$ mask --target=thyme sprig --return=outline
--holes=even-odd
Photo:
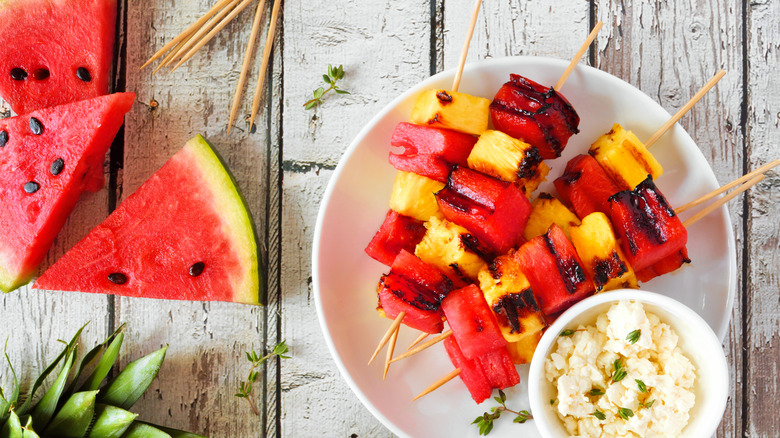
[[[533,419],[533,417],[529,411],[525,410],[515,411],[506,407],[506,394],[501,390],[499,390],[499,396],[493,398],[501,406],[492,407],[489,412],[485,412],[482,416],[477,417],[471,424],[476,424],[479,430],[479,435],[487,435],[493,430],[493,422],[500,417],[502,412],[507,412],[516,415],[512,423],[519,423],[521,424]]]
[[[322,99],[328,92],[333,91],[338,94],[350,94],[348,91],[341,89],[336,85],[338,81],[344,78],[344,72],[343,65],[339,65],[339,67],[334,67],[329,63],[327,73],[322,75],[323,80],[328,87],[329,88],[319,87],[313,91],[313,98],[303,104],[304,108],[307,110],[311,109],[318,105],[322,104]]]
[[[623,366],[620,359],[616,359],[613,364],[614,370],[612,377],[612,382],[618,382],[622,380],[627,376],[627,372],[623,368]]]
[[[631,331],[627,336],[626,339],[629,343],[634,344],[640,339],[641,335],[641,329]]]
[[[257,381],[259,376],[258,368],[271,357],[277,356],[282,359],[288,359],[291,357],[286,355],[289,350],[285,340],[275,346],[272,352],[264,356],[260,357],[257,352],[253,351],[246,353],[247,360],[252,364],[247,379],[239,383],[238,392],[234,394],[237,397],[246,399],[255,415],[259,415],[256,405],[252,397],[253,383]]]

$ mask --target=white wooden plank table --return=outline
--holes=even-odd
[[[246,197],[256,222],[268,272],[268,306],[256,307],[219,303],[186,303],[36,291],[26,287],[0,298],[0,335],[9,337],[8,354],[27,376],[57,354],[56,339],[66,339],[87,321],[91,321],[82,338],[85,344],[100,341],[122,322],[128,325],[122,364],[169,343],[168,359],[151,391],[138,405],[141,418],[218,437],[291,436],[375,437],[391,435],[358,401],[339,374],[324,344],[311,295],[311,243],[319,201],[341,155],[361,126],[394,97],[431,74],[455,67],[471,9],[472,0],[343,1],[285,0],[262,108],[254,133],[243,120],[249,103],[242,107],[237,128],[228,136],[224,130],[253,15],[251,7],[183,67],[170,75],[137,69],[150,55],[210,8],[212,0],[120,0],[114,89],[136,92],[139,102],[129,114],[106,162],[107,184],[102,192],[84,195],[42,267],[49,266],[138,187],[194,134],[203,133],[226,159]],[[772,0],[590,1],[485,0],[468,60],[515,55],[540,55],[569,59],[597,19],[606,25],[583,61],[611,73],[640,88],[672,113],[721,67],[729,73],[680,123],[698,143],[722,183],[780,156],[780,3]],[[725,347],[731,370],[731,397],[717,436],[775,437],[780,429],[780,418],[776,413],[780,354],[780,176],[774,172],[745,197],[729,205],[738,247],[738,292]],[[232,394],[248,369],[243,352],[272,348],[280,339],[287,339],[293,359],[270,363],[263,371],[265,384],[260,417]],[[324,106],[305,112],[301,106],[319,84],[328,63],[345,65],[347,96],[328,96]],[[250,74],[252,87],[259,65],[256,61]],[[160,104],[154,111],[143,105],[153,100]]]

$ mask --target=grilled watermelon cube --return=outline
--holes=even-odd
[[[562,201],[567,205],[573,208],[579,218],[583,218],[595,211],[599,211],[608,215],[610,210],[608,199],[620,189],[609,177],[594,158],[588,155],[578,155],[569,161],[562,176],[556,179],[554,183]]]
[[[477,140],[474,136],[450,130],[412,124],[402,122],[396,126],[391,139],[391,146],[404,149],[398,153],[390,152],[389,161],[398,170],[412,172],[444,183],[455,164],[465,165],[472,149]]]
[[[649,176],[633,190],[620,191],[609,198],[610,214],[616,233],[620,239],[622,249],[634,270],[639,272],[682,250],[687,242],[687,231],[663,195],[657,188]]]
[[[486,130],[479,138],[468,157],[468,167],[474,170],[505,181],[515,183],[521,187],[525,187],[530,183],[531,187],[526,187],[526,193],[530,193],[541,183],[549,170],[547,165],[542,166],[542,159],[538,149],[525,142],[516,139],[500,131],[492,130]]]
[[[388,266],[392,265],[393,261],[402,249],[412,252],[417,244],[422,240],[425,233],[425,227],[422,222],[413,218],[402,215],[392,210],[389,210],[382,225],[365,250],[367,254],[376,260]]]
[[[680,268],[684,264],[690,263],[691,261],[688,257],[687,248],[683,247],[680,251],[668,256],[660,261],[649,267],[637,272],[636,275],[640,282],[647,282],[658,276],[660,276],[674,271]]]
[[[448,220],[466,228],[484,245],[497,254],[502,254],[519,245],[524,241],[522,235],[531,210],[531,204],[519,188],[513,185],[466,168],[456,167],[450,175],[447,186],[435,195],[442,213]]]
[[[571,135],[578,133],[579,116],[569,102],[552,88],[545,87],[531,80],[519,75],[512,74],[509,81],[500,88],[490,106],[490,115],[495,128],[515,138],[520,139],[538,148],[543,159],[552,159],[560,156]]]
[[[477,362],[481,367],[492,388],[499,389],[503,389],[517,385],[520,381],[520,377],[509,353],[506,348],[502,347],[489,352],[475,358]]]
[[[599,137],[589,150],[589,154],[596,159],[603,169],[622,190],[629,190],[635,187],[650,175],[656,180],[663,172],[663,168],[633,132],[624,129],[621,125],[615,124],[609,132]]]
[[[462,287],[476,280],[479,270],[485,263],[470,245],[470,241],[467,236],[469,232],[464,228],[446,220],[439,220],[434,218],[424,224],[426,230],[424,235],[415,249],[415,253],[421,260],[434,266],[443,272],[458,285]]]
[[[558,225],[563,230],[567,237],[570,237],[570,228],[579,225],[580,221],[574,213],[570,210],[558,199],[547,193],[540,193],[538,197],[532,202],[532,210],[528,222],[524,231],[524,238],[528,240],[546,233],[550,226],[554,223]]]
[[[395,319],[401,311],[406,313],[402,322],[409,327],[431,334],[440,333],[443,329],[443,317],[440,307],[429,301],[418,298],[431,294],[419,285],[393,272],[382,276],[377,288],[378,298],[378,309],[386,318]]]
[[[414,299],[431,302],[438,306],[441,302],[453,289],[452,281],[440,271],[409,252],[405,250],[401,250],[391,266],[391,273],[395,273],[420,286],[423,293],[420,297]]]
[[[479,135],[488,128],[489,108],[490,100],[469,95],[464,93],[452,92],[441,89],[431,89],[420,94],[412,111],[410,122],[420,125],[439,128],[445,128],[472,135]]]
[[[573,246],[559,226],[553,224],[545,235],[533,238],[518,249],[514,256],[530,282],[534,294],[544,314],[550,316],[561,312],[594,292],[595,288],[591,279],[589,279]]]
[[[493,314],[489,308],[481,291],[476,285],[470,285],[452,292],[442,301],[441,307],[450,327],[465,357],[472,359],[499,348],[504,348],[506,344]]]
[[[581,226],[571,227],[571,240],[581,259],[586,270],[594,282],[597,291],[610,290],[620,288],[637,288],[636,277],[632,268],[619,246],[610,222],[606,215],[600,212],[595,212],[583,218]]]
[[[493,389],[480,364],[475,360],[466,358],[462,352],[455,338],[451,336],[444,340],[444,347],[454,367],[461,370],[459,375],[461,379],[466,386],[473,400],[479,404],[491,396]]]
[[[401,214],[424,222],[428,220],[432,217],[444,218],[438,206],[434,193],[440,190],[445,186],[442,183],[420,175],[410,172],[399,171],[395,178],[391,196],[389,203],[391,209]]]

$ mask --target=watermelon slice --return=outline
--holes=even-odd
[[[197,136],[189,142],[104,221],[78,243],[37,280],[35,288],[100,293],[150,298],[209,301],[229,301],[260,305],[261,279],[256,238],[252,221],[238,189],[215,152],[203,137]]]
[[[94,163],[103,159],[135,98],[133,93],[119,93],[46,109],[0,121],[0,225],[0,290],[8,292],[26,283],[31,279],[75,205],[80,195],[89,183]]]
[[[107,94],[113,54],[116,13],[116,0],[1,0],[0,5],[0,48],[0,94],[17,114],[24,114],[38,109],[87,99]]]

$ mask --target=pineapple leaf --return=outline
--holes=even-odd
[[[38,434],[34,431],[33,426],[33,421],[31,416],[26,416],[23,422],[25,423],[22,429],[22,438],[40,438]]]
[[[94,417],[96,396],[99,391],[89,391],[74,394],[68,399],[48,426],[45,431],[46,434],[55,434],[64,438],[80,438],[84,436],[88,429]]]
[[[0,431],[0,438],[22,438],[22,433],[21,422],[15,411],[11,411],[9,416],[7,420]]]
[[[171,438],[171,435],[159,429],[158,427],[141,422],[135,421],[131,425],[122,436],[122,438]]]
[[[82,391],[90,391],[98,389],[105,378],[116,361],[122,345],[124,337],[124,333],[118,333],[111,343],[105,351],[99,361],[94,370],[84,383],[81,388]]]
[[[77,355],[77,348],[74,344],[69,350],[62,368],[54,383],[46,392],[39,402],[35,406],[32,412],[31,417],[33,421],[38,427],[43,428],[49,423],[55,412],[61,396],[66,384],[72,367]]]
[[[200,435],[192,433],[170,428],[165,427],[156,425],[152,425],[155,427],[167,433],[173,438],[207,438],[207,437]]]
[[[138,415],[114,406],[99,404],[96,407],[96,419],[94,424],[88,435],[89,438],[120,438],[131,425]]]
[[[157,375],[164,359],[168,347],[167,345],[161,349],[128,364],[123,371],[108,383],[101,398],[101,402],[109,404],[124,409],[129,409],[144,393]]]
[[[11,372],[13,379],[12,378],[13,390],[11,396],[7,401],[10,405],[14,405],[17,403],[19,396],[19,392],[20,390],[18,380],[13,366],[7,353],[7,348],[8,338],[4,348],[4,355],[7,363]],[[4,420],[3,416],[4,415],[0,414],[0,420]]]
[[[66,393],[67,394],[72,394],[76,392],[78,381],[83,371],[103,350],[120,332],[124,328],[124,324],[122,324],[103,342],[95,347],[86,354],[82,360],[73,380]],[[97,387],[93,388],[85,388],[86,383],[81,386],[80,391],[85,391],[97,389]],[[103,357],[108,353],[103,352]],[[92,374],[96,374],[94,370]],[[101,355],[101,361],[103,360]]]

